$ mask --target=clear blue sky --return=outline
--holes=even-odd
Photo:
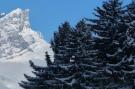
[[[69,21],[70,22],[72,26],[76,24],[76,22],[80,20],[81,18],[85,17],[92,18],[92,14],[94,11],[93,9],[97,7],[97,6],[101,6],[102,2],[102,1],[106,1],[104,0],[0,0],[0,12],[5,12],[7,13],[17,8],[28,9],[30,9],[30,18],[31,26],[34,30],[39,31],[42,33],[45,39],[45,40],[50,41],[53,35],[53,32],[57,30],[58,26],[65,21]],[[124,3],[128,3],[132,0],[124,0]]]

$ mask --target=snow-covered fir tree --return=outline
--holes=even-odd
[[[51,45],[53,50],[55,54],[55,62],[59,63],[60,62],[65,62],[66,63],[71,61],[69,60],[72,56],[74,53],[73,54],[74,51],[72,50],[75,50],[74,43],[73,44],[74,38],[73,33],[73,29],[68,22],[66,22],[60,26],[59,27],[58,32],[55,32],[54,34],[54,38],[51,42]]]
[[[61,86],[62,84],[56,80],[55,79],[55,73],[58,72],[59,68],[57,66],[57,70],[55,65],[53,65],[53,63],[51,61],[49,56],[47,52],[46,53],[46,57],[47,67],[39,66],[35,65],[31,60],[30,63],[31,68],[32,66],[33,71],[32,71],[35,76],[32,77],[25,74],[24,75],[27,80],[28,81],[21,81],[21,83],[19,83],[20,86],[25,89],[62,89]]]
[[[135,58],[135,50],[134,52],[135,48],[135,1],[133,0],[132,1],[128,6],[127,4],[127,9],[125,17],[126,24],[128,25],[127,34],[126,32],[127,36],[126,40],[125,42],[123,50],[124,48],[124,56],[126,60],[125,59],[122,66],[123,68],[123,73],[125,81],[126,82],[129,84],[130,84],[131,87],[135,87],[135,60],[134,62]]]
[[[53,49],[55,57],[54,62],[55,65],[57,65],[57,67],[59,70],[59,72],[55,73],[56,77],[56,80],[60,82],[62,82],[60,83],[64,85],[60,87],[67,86],[65,87],[63,88],[65,89],[72,89],[72,82],[75,82],[73,81],[72,80],[72,75],[75,71],[73,70],[76,70],[71,68],[75,66],[70,62],[75,60],[71,60],[75,57],[74,55],[76,51],[76,42],[75,35],[73,29],[73,27],[72,29],[68,22],[65,22],[61,27],[60,25],[58,32],[55,32],[54,34],[54,38],[51,43],[53,45],[51,45]],[[69,78],[71,77],[71,79]]]
[[[91,83],[91,79],[92,79],[94,75],[94,74],[93,70],[94,72],[95,67],[92,63],[92,58],[93,54],[92,53],[93,51],[91,50],[93,46],[92,43],[90,32],[88,32],[86,25],[84,21],[79,21],[74,31],[75,41],[73,41],[70,43],[75,45],[74,46],[75,50],[72,50],[72,54],[73,53],[71,58],[70,59],[70,63],[64,63],[58,64],[60,68],[61,68],[66,72],[64,73],[58,78],[57,79],[58,81],[63,82],[68,86],[69,86],[70,89],[88,89],[93,86]]]
[[[95,37],[95,47],[97,48],[98,52],[98,54],[96,60],[98,60],[98,62],[102,63],[102,65],[99,70],[97,70],[98,75],[94,78],[97,82],[97,86],[102,89],[108,88],[110,89],[115,88],[115,89],[119,87],[124,86],[126,82],[125,81],[123,73],[124,73],[123,68],[124,65],[123,60],[126,60],[123,50],[125,41],[127,37],[126,34],[128,26],[125,23],[124,14],[125,16],[125,10],[122,6],[122,2],[119,0],[111,0],[104,2],[102,7],[97,7],[97,9],[95,9],[97,13],[94,15],[98,18],[97,19],[91,20],[91,25],[94,33],[93,33]]]

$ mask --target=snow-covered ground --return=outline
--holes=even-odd
[[[32,69],[30,67],[28,61],[24,61],[26,62],[6,62],[0,63],[0,72],[1,70],[0,75],[0,89],[4,89],[2,88],[5,87],[5,89],[9,89],[7,88],[12,89],[21,89],[18,84],[21,80],[25,80],[24,75],[23,77],[24,73],[29,74],[31,74]],[[37,60],[34,60],[35,63],[38,64],[45,66],[45,61],[39,60],[41,61]]]
[[[20,81],[25,79],[23,75],[25,73],[30,75],[32,70],[29,65],[29,60],[33,60],[36,64],[40,64],[41,65],[46,66],[45,60],[45,52],[48,51],[51,56],[52,60],[53,58],[53,53],[50,47],[50,44],[43,40],[42,36],[38,33],[37,32],[32,30],[30,26],[28,12],[30,11],[28,10],[22,10],[18,8],[18,9],[15,10],[5,15],[0,18],[0,58],[0,89],[21,89],[18,84]]]

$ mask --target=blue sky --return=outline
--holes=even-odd
[[[65,21],[69,21],[73,27],[81,18],[85,17],[90,18],[94,17],[92,15],[92,14],[94,11],[93,9],[97,7],[102,5],[102,1],[106,1],[104,0],[0,0],[0,12],[4,12],[7,13],[17,8],[28,9],[30,9],[30,20],[31,26],[34,30],[39,31],[42,33],[45,39],[45,40],[50,41],[53,35],[53,32],[57,30],[58,26],[64,22]],[[132,0],[124,0],[124,3],[128,3]]]

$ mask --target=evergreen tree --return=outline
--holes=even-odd
[[[101,67],[96,71],[98,74],[95,78],[94,80],[97,81],[97,86],[101,88],[102,89],[108,88],[110,89],[115,88],[115,89],[123,85],[125,81],[123,78],[124,77],[122,69],[122,65],[124,65],[123,60],[125,60],[124,55],[123,49],[126,38],[126,34],[127,28],[128,27],[125,23],[124,17],[125,13],[125,11],[123,7],[122,6],[122,2],[119,1],[121,0],[110,0],[105,2],[104,1],[102,8],[98,7],[94,10],[96,10],[97,14],[94,15],[98,18],[97,19],[91,20],[91,24],[89,24],[92,28],[94,33],[93,33],[95,37],[95,48],[97,48],[98,52],[96,56],[97,56],[95,60],[96,61],[102,64],[102,65],[98,66]]]
[[[134,0],[128,5],[127,6],[127,14],[125,15],[125,19],[128,26],[128,29],[126,35],[127,33],[127,38],[125,42],[124,46],[123,50],[124,48],[124,55],[126,59],[125,61],[124,59],[124,65],[122,65],[123,69],[123,73],[125,81],[126,82],[132,87],[133,87],[135,86],[134,82],[135,84],[135,60],[134,62],[135,58],[135,54],[134,49],[135,51],[135,44],[134,46],[135,42],[135,31],[134,33],[135,25],[135,21],[134,23],[135,19],[135,2]]]
[[[56,74],[59,70],[59,68],[54,65],[53,64],[51,61],[49,56],[47,52],[46,53],[46,61],[48,66],[46,67],[39,66],[35,65],[32,61],[30,61],[30,65],[34,71],[32,71],[35,76],[32,77],[25,74],[24,75],[27,80],[28,81],[21,81],[21,83],[19,83],[20,86],[25,89],[62,89],[61,87],[62,83],[58,82],[55,78],[55,72]]]
[[[46,53],[46,57],[47,65],[48,65],[47,67],[43,67],[34,65],[34,63],[30,61],[31,66],[34,70],[34,72],[33,72],[36,76],[37,77],[32,77],[25,75],[25,76],[28,81],[29,82],[21,81],[23,82],[19,85],[25,89],[41,89],[45,88],[50,89],[71,89],[71,86],[68,86],[70,85],[65,82],[67,81],[60,81],[59,79],[70,75],[72,74],[68,71],[70,70],[66,70],[65,67],[68,67],[69,63],[70,63],[71,59],[73,56],[75,48],[74,43],[75,38],[73,38],[73,31],[68,22],[65,22],[60,28],[59,26],[59,31],[54,34],[54,40],[51,41],[52,46],[55,56],[54,63],[52,63],[48,54],[49,53]],[[36,80],[33,80],[34,79]]]
[[[63,64],[63,62],[67,63],[70,62],[70,59],[74,53],[73,53],[72,49],[73,51],[75,47],[74,48],[74,44],[71,43],[74,41],[73,31],[73,27],[72,29],[70,25],[68,22],[64,22],[66,23],[62,24],[62,26],[60,26],[58,32],[55,32],[54,34],[54,38],[51,42],[51,45],[54,52],[55,58],[55,62],[58,63],[62,62]]]
[[[74,89],[73,87],[76,80],[74,81],[72,78],[76,77],[72,74],[76,73],[76,67],[73,62],[72,64],[73,60],[74,62],[73,58],[75,57],[75,55],[77,44],[77,42],[75,38],[75,33],[71,27],[70,27],[69,23],[65,22],[62,26],[63,27],[59,27],[59,31],[54,34],[54,40],[52,42],[52,47],[54,51],[55,57],[54,63],[56,64],[59,69],[59,72],[56,73],[57,78],[56,76],[57,81],[61,82],[62,83],[68,87],[66,88],[65,86],[65,89]]]
[[[92,61],[93,59],[92,58],[95,54],[94,50],[92,50],[92,48],[94,44],[93,44],[94,42],[92,41],[90,31],[87,30],[87,28],[86,24],[83,20],[79,22],[78,23],[74,31],[75,40],[71,42],[70,40],[70,42],[75,45],[74,48],[76,50],[72,50],[73,55],[72,56],[70,59],[70,63],[62,63],[58,64],[61,69],[63,69],[63,74],[59,77],[57,79],[58,81],[63,82],[68,86],[69,86],[69,89],[88,89],[92,87],[93,86],[92,81],[91,81],[94,75],[95,75],[94,70],[96,70],[94,63]]]
[[[47,66],[49,66],[53,64],[51,60],[50,61],[50,57],[48,53],[49,52],[45,52],[46,62],[47,62]]]
[[[81,71],[84,81],[85,79],[84,84],[86,84],[82,86],[91,87],[93,86],[93,77],[97,74],[96,71],[98,67],[97,68],[97,64],[99,65],[101,65],[97,63],[93,60],[95,60],[95,56],[97,52],[97,51],[94,47],[95,43],[92,37],[91,30],[92,29],[88,30],[87,27],[86,23],[83,19],[82,21],[78,22],[76,26],[76,31],[75,29],[77,36],[76,34],[77,45],[78,43],[76,57],[76,62],[79,67],[80,69],[81,67],[80,73]],[[77,62],[78,61],[80,62]]]

